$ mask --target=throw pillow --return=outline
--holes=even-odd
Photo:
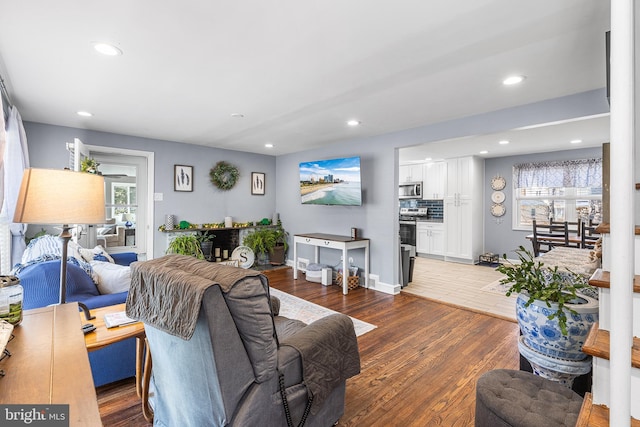
[[[114,263],[113,259],[106,251],[102,246],[99,245],[92,249],[79,248],[79,251],[82,257],[86,262],[99,261]]]
[[[42,257],[42,256],[47,255],[61,256],[61,241],[58,236],[45,235],[40,237],[33,239],[29,244],[23,253],[21,263],[24,264]]]
[[[107,227],[101,227],[97,228],[97,235],[102,236],[102,235],[113,234],[114,232],[114,226],[109,226]]]
[[[90,261],[93,269],[98,278],[97,285],[100,294],[110,294],[128,291],[130,287],[131,279],[130,266],[123,266],[106,262],[96,261]]]

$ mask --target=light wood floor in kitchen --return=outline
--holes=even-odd
[[[487,285],[503,277],[501,273],[497,272],[493,266],[471,265],[443,261],[420,257],[416,257],[412,282],[405,286],[401,291],[450,305],[490,315],[515,322],[515,296],[509,297],[482,290]]]

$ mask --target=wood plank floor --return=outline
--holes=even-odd
[[[409,293],[447,304],[464,308],[481,313],[489,313],[497,317],[515,322],[515,306],[516,294],[509,297],[481,290],[483,287],[505,276],[501,273],[497,272],[494,267],[483,265],[472,265],[448,262],[421,257],[416,257],[413,278],[410,284],[403,288],[401,292]]]
[[[517,324],[497,318],[435,302],[405,293],[394,296],[362,288],[351,291],[345,297],[338,286],[324,286],[301,279],[293,280],[291,269],[268,272],[271,286],[318,304],[376,325],[378,328],[358,338],[362,367],[361,374],[347,381],[345,414],[340,421],[339,426],[472,426],[474,422],[476,379],[485,372],[498,368],[518,369]],[[98,399],[104,426],[150,426],[142,417],[133,379],[98,388]]]

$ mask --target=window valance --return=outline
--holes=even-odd
[[[514,174],[514,184],[516,188],[529,188],[536,187],[559,188],[567,188],[602,187],[602,158],[587,159],[516,164],[513,168]]]

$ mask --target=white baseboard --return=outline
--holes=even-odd
[[[401,288],[400,284],[393,285],[386,283],[380,282],[378,275],[373,274],[369,274],[369,289],[371,289],[392,295],[396,295],[400,293],[400,288]]]

